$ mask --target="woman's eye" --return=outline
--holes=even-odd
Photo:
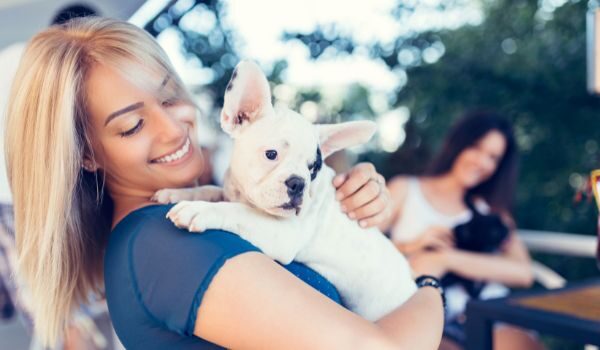
[[[136,125],[132,128],[124,132],[122,132],[120,133],[121,137],[126,137],[134,134],[140,130],[143,125],[143,119],[140,119]]]
[[[178,102],[178,99],[176,98],[170,98],[161,102],[161,105],[164,107],[170,107],[174,105]]]
[[[277,151],[273,150],[267,150],[265,153],[265,157],[270,160],[276,160],[278,155]]]

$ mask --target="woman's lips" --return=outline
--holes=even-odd
[[[162,164],[173,163],[185,157],[192,150],[190,138],[188,137],[182,146],[178,149],[166,155],[152,160],[151,163],[160,163]]]

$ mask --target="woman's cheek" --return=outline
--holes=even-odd
[[[185,123],[190,124],[195,126],[196,120],[196,107],[186,104],[182,104],[180,105],[173,106],[169,108],[172,115],[174,117],[180,121]]]

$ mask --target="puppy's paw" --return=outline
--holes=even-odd
[[[158,191],[152,196],[151,200],[160,203],[164,204],[177,203],[182,201],[191,199],[188,189],[166,189],[162,189]]]
[[[224,193],[222,188],[217,186],[209,185],[205,185],[194,189],[193,197],[192,199],[196,201],[217,202],[224,201]]]
[[[201,232],[210,228],[215,229],[223,229],[220,226],[221,216],[213,203],[198,201],[182,201],[177,204],[167,213],[167,217],[179,228],[185,228],[192,232]]]

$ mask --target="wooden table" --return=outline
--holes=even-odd
[[[494,300],[475,300],[468,303],[466,312],[467,316],[466,328],[467,340],[467,350],[479,350],[492,349],[492,330],[494,322],[501,322],[528,329],[535,330],[541,333],[573,340],[583,344],[589,344],[600,345],[600,279],[593,279],[588,281],[573,283],[564,288],[520,293],[516,293],[508,297]]]

